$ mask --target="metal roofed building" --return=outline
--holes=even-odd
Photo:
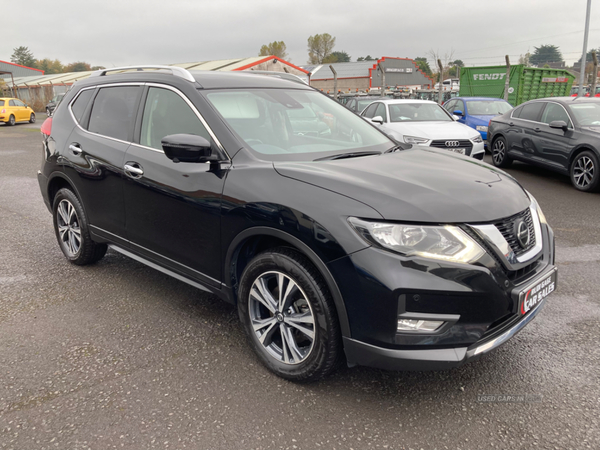
[[[11,91],[10,95],[21,99],[39,110],[41,103],[46,104],[53,96],[66,92],[72,84],[79,80],[89,77],[92,73],[91,71],[44,75],[38,71],[35,75],[29,74],[14,77],[14,87],[10,77],[5,79],[7,86]],[[307,80],[309,72],[289,62],[275,56],[261,56],[257,57],[170,64],[169,65],[181,67],[191,71],[198,70],[223,71],[260,71],[283,72],[295,75]]]
[[[381,87],[382,83],[382,75],[377,64],[382,66],[385,73],[385,81],[386,87],[400,86],[414,88],[424,88],[433,87],[434,81],[419,69],[414,60],[406,58],[384,57],[373,61],[368,61],[337,63],[331,64],[337,73],[337,89],[342,92],[367,91],[372,88]],[[303,66],[303,68],[310,71],[311,86],[324,91],[333,93],[334,87],[334,75],[328,64],[313,66]]]
[[[0,77],[6,81],[10,81],[12,76],[12,78],[30,76],[39,76],[44,74],[44,71],[37,69],[28,67],[13,63],[0,60]]]

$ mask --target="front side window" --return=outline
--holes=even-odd
[[[564,108],[560,105],[556,103],[549,102],[546,106],[542,115],[541,122],[548,124],[554,121],[563,121],[569,126],[571,126],[571,122],[569,117],[567,113]]]
[[[211,138],[207,130],[189,105],[183,99],[180,95],[168,89],[151,87],[148,92],[147,99],[144,108],[141,131],[140,144],[149,147],[162,150],[161,140],[166,136],[176,134],[190,134],[202,136],[210,142]]]
[[[15,100],[14,103],[15,101],[15,106],[21,107],[25,107],[26,106],[25,103],[19,100]]]
[[[369,151],[386,151],[394,146],[393,142],[362,118],[356,115],[337,102],[317,92],[305,90],[262,89],[242,90],[209,91],[205,94],[207,98],[231,128],[247,145],[250,150],[259,154],[261,158],[271,160],[312,160],[344,152]]]
[[[377,107],[377,103],[371,103],[366,109],[363,115],[368,118],[372,118],[376,115],[375,114]]]
[[[385,105],[382,103],[378,103],[377,108],[375,114],[375,116],[380,116],[383,118],[383,122],[387,122],[387,115]]]
[[[138,102],[138,98],[141,92],[141,87],[137,86],[118,86],[100,89],[94,101],[90,117],[88,131],[128,142],[132,141],[135,116]]]
[[[405,103],[395,103],[389,105],[390,119],[391,122],[420,121],[454,121],[443,108],[437,104],[433,103],[413,103],[407,102]]]
[[[448,102],[443,106],[448,112],[453,113],[454,109],[455,111],[456,100],[452,100]]]
[[[454,110],[451,111],[451,115],[455,110],[459,110],[465,114],[465,109],[464,104],[462,100],[457,100],[456,107],[455,105]]]

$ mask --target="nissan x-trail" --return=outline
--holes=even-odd
[[[308,86],[272,77],[239,73],[191,72],[175,67],[143,67],[102,70],[75,84],[42,128],[44,155],[38,178],[44,201],[51,212],[58,243],[67,260],[81,266],[99,261],[109,248],[237,305],[241,322],[259,359],[275,373],[290,380],[309,381],[324,377],[341,362],[397,370],[449,369],[493,350],[520,330],[538,314],[548,294],[556,288],[553,234],[536,200],[505,172],[484,163],[442,150],[398,144],[348,109]]]

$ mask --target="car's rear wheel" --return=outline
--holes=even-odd
[[[29,122],[31,123],[35,123],[36,121],[36,117],[34,113],[33,112],[30,116]]]
[[[50,116],[51,114],[51,112],[49,108],[46,108],[46,112],[47,116]]]
[[[507,148],[506,141],[503,137],[499,137],[494,140],[492,147],[492,159],[495,166],[504,168],[510,166],[513,160],[507,155]]]
[[[264,365],[278,375],[289,380],[309,382],[322,378],[333,370],[337,365],[341,356],[341,339],[336,310],[326,285],[317,269],[301,254],[291,249],[280,247],[257,255],[246,267],[241,277],[238,301],[238,311],[251,345]]]
[[[575,188],[581,191],[588,192],[597,192],[600,188],[600,168],[597,157],[594,152],[587,150],[577,155],[573,161],[570,168],[570,174],[572,183]]]
[[[98,261],[104,256],[107,250],[107,244],[99,244],[93,241],[90,236],[87,218],[80,202],[76,195],[70,189],[64,188],[58,191],[54,199],[53,206],[53,219],[55,232],[60,248],[67,259],[72,263],[78,265],[87,265]]]
[[[8,122],[9,127],[10,126],[14,126],[16,122],[15,119],[14,115],[10,115]]]

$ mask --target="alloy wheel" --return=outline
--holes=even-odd
[[[501,164],[504,159],[505,155],[505,145],[503,140],[499,139],[499,140],[495,141],[492,152],[492,156],[495,163],[497,164]]]
[[[573,170],[573,177],[576,185],[582,188],[586,187],[593,181],[595,172],[594,161],[593,163],[592,159],[586,156],[581,156],[575,163]]]
[[[75,208],[72,203],[65,199],[63,199],[59,204],[57,211],[57,222],[60,242],[71,257],[76,256],[81,247],[82,240],[79,220]]]
[[[249,314],[252,328],[259,342],[270,355],[281,363],[292,365],[301,363],[308,357],[314,347],[315,331],[315,317],[311,306],[305,294],[298,284],[287,275],[280,272],[270,271],[262,274],[256,278],[251,288],[249,296]]]

